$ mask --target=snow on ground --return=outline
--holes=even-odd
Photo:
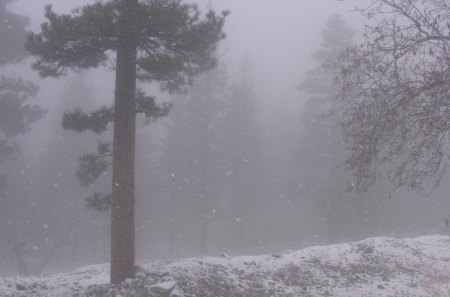
[[[450,284],[450,240],[448,236],[434,235],[410,239],[372,238],[357,242],[308,248],[293,252],[259,256],[215,257],[192,258],[170,262],[156,262],[141,268],[135,280],[128,280],[119,286],[108,286],[108,265],[98,265],[86,267],[70,273],[36,277],[8,277],[0,278],[0,296],[81,296],[135,296],[144,297],[149,296],[244,297],[309,296],[313,297],[322,296],[375,296],[386,297],[391,296],[426,297],[450,296],[447,289]]]
[[[0,296],[34,296],[39,297],[50,296],[73,296],[72,292],[80,291],[92,285],[101,284],[105,284],[109,282],[109,265],[105,264],[101,264],[99,265],[95,265],[83,267],[70,273],[66,273],[47,275],[28,277],[0,277]]]

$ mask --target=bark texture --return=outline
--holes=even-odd
[[[134,26],[134,20],[137,7],[137,0],[122,0],[120,20],[120,25],[117,48],[116,73],[114,127],[112,205],[111,240],[111,283],[116,284],[134,276],[135,253],[134,240],[134,188],[135,182],[134,177],[135,155],[135,123],[136,119],[135,112],[136,74],[136,40]]]

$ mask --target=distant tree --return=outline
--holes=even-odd
[[[29,131],[32,124],[42,117],[44,111],[37,106],[27,105],[26,101],[31,98],[36,96],[38,91],[38,87],[32,83],[24,81],[19,78],[13,78],[1,76],[0,81],[0,159],[8,156],[12,156],[15,151],[17,151],[17,147],[6,139]],[[22,61],[28,54],[24,48],[24,44],[26,36],[26,28],[28,24],[28,18],[14,13],[8,10],[7,6],[13,0],[0,0],[0,40],[7,41],[0,44],[0,67]]]
[[[80,73],[72,76],[61,84],[62,89],[54,95],[60,97],[60,101],[52,103],[52,108],[40,128],[39,139],[41,143],[38,158],[34,157],[30,172],[33,183],[27,187],[37,202],[28,215],[31,222],[31,231],[35,230],[34,237],[40,240],[33,244],[40,249],[29,254],[28,259],[33,260],[33,265],[51,269],[69,269],[82,264],[103,262],[107,260],[109,255],[105,252],[109,242],[107,235],[109,217],[108,213],[100,214],[93,211],[83,211],[85,204],[78,198],[89,195],[93,188],[83,189],[77,180],[74,173],[70,168],[76,168],[78,157],[95,143],[95,136],[78,133],[66,133],[60,125],[63,112],[70,106],[79,106],[87,110],[96,104],[94,89],[95,85],[86,73]],[[95,188],[106,192],[110,190],[110,176],[106,176],[102,181],[96,183]],[[84,250],[90,250],[89,255],[85,254]],[[43,229],[41,224],[46,224],[47,228]],[[42,265],[47,258],[47,265]],[[39,268],[33,268],[37,272]]]
[[[224,108],[224,125],[221,140],[221,149],[223,153],[223,170],[226,174],[226,186],[225,191],[229,197],[230,208],[229,212],[233,227],[232,245],[234,250],[238,250],[249,244],[252,221],[257,221],[258,208],[262,206],[262,197],[267,185],[263,169],[265,162],[262,153],[264,149],[261,130],[257,118],[258,106],[253,66],[249,56],[245,56],[239,69],[236,81],[230,85]]]
[[[19,78],[12,78],[4,76],[0,76],[0,162],[4,162],[8,158],[12,158],[18,151],[18,146],[12,142],[12,137],[28,132],[32,124],[42,117],[45,113],[43,109],[35,105],[28,105],[26,101],[37,95],[38,87],[32,83],[23,80]],[[7,6],[12,0],[0,0],[0,40],[7,41],[0,44],[0,67],[22,61],[27,55],[24,45],[26,34],[26,27],[28,24],[28,18],[16,14],[8,10]],[[0,184],[5,184],[5,178],[3,175]]]
[[[6,42],[1,42],[0,47],[0,65],[13,64],[22,61],[28,54],[25,49],[24,44],[27,32],[26,28],[28,25],[29,21],[27,17],[13,13],[7,9],[7,5],[15,0],[0,0],[0,32],[1,40]]]
[[[209,226],[215,215],[214,210],[224,182],[224,170],[220,161],[223,156],[219,147],[223,121],[222,113],[227,84],[227,75],[224,68],[221,66],[211,70],[200,77],[190,89],[179,106],[175,106],[165,143],[164,166],[168,173],[169,182],[167,186],[170,197],[171,210],[170,235],[170,248],[173,252],[175,230],[180,223],[176,212],[180,209],[180,205],[193,208],[190,213],[195,217],[195,227],[197,231],[198,252],[203,255],[208,252]]]
[[[28,50],[39,58],[33,67],[44,77],[64,75],[68,69],[77,70],[105,65],[109,60],[111,51],[116,52],[114,67],[116,71],[116,84],[113,122],[114,126],[113,149],[112,215],[111,236],[111,283],[118,283],[134,275],[134,171],[136,99],[136,81],[159,82],[163,88],[172,91],[191,81],[192,77],[201,72],[214,66],[215,60],[213,53],[218,41],[224,37],[222,30],[226,13],[220,16],[210,11],[202,21],[196,5],[184,3],[180,0],[110,0],[88,5],[76,10],[70,15],[58,15],[47,5],[45,15],[48,21],[41,26],[41,32],[37,34],[30,34],[27,43]]]
[[[0,76],[0,162],[2,169],[0,173],[0,187],[3,192],[0,198],[0,210],[5,213],[0,217],[5,217],[7,213],[14,210],[13,206],[9,203],[14,197],[7,188],[7,175],[12,173],[13,170],[8,170],[12,164],[4,164],[15,158],[20,150],[18,145],[14,141],[15,137],[30,131],[32,125],[44,115],[45,111],[37,105],[29,105],[28,100],[36,96],[38,91],[38,86],[30,82],[22,80],[21,78],[13,78],[4,76]],[[24,47],[28,18],[14,13],[7,9],[7,5],[13,1],[8,0],[0,0],[0,47],[0,67],[2,67],[22,61],[28,54]],[[12,243],[12,258],[16,261],[19,273],[24,274],[28,274],[31,272],[24,259],[24,245],[18,245],[16,241]],[[7,226],[2,224],[7,230]],[[7,232],[2,229],[2,233]]]
[[[294,152],[290,170],[292,174],[290,186],[304,205],[311,204],[316,211],[319,219],[317,223],[323,223],[326,229],[325,236],[330,242],[334,242],[343,234],[339,234],[349,215],[350,208],[344,199],[348,178],[341,166],[345,159],[345,147],[343,143],[342,135],[338,124],[342,117],[335,99],[338,92],[338,86],[335,82],[333,72],[325,68],[323,64],[335,61],[342,52],[353,44],[355,32],[349,28],[344,19],[338,15],[333,15],[328,18],[325,29],[321,32],[322,41],[320,49],[314,52],[312,56],[321,66],[306,73],[306,77],[299,85],[299,90],[304,92],[311,97],[306,101],[304,108],[300,115],[300,136],[296,143],[296,148]]]
[[[38,87],[32,83],[24,81],[21,79],[15,79],[2,76],[0,79],[0,130],[2,134],[0,138],[0,158],[10,157],[17,151],[18,147],[7,140],[14,136],[28,132],[30,129],[32,124],[42,117],[45,111],[39,107],[26,104],[27,100],[37,95]]]
[[[25,200],[25,197],[15,197],[13,188],[17,183],[23,184],[26,179],[24,175],[28,173],[28,168],[20,166],[21,162],[20,147],[16,143],[16,137],[31,130],[31,125],[41,118],[45,112],[43,109],[35,105],[28,105],[27,102],[30,98],[36,96],[38,90],[37,86],[30,82],[26,82],[19,78],[17,79],[4,77],[0,77],[0,162],[1,166],[0,177],[0,189],[2,193],[0,196],[0,214],[5,211],[4,215],[0,215],[5,218],[10,218],[15,212],[16,207],[21,204],[19,200]],[[19,273],[26,275],[33,272],[27,266],[24,256],[24,252],[25,244],[19,245],[11,241],[13,256],[12,258],[17,261]],[[22,174],[17,175],[17,168],[22,168]],[[23,239],[26,235],[22,233],[19,237]],[[3,225],[7,231],[10,225]],[[16,201],[16,205],[13,204],[12,201]]]
[[[347,50],[336,62],[329,65],[335,71],[340,88],[339,96],[343,101],[345,119],[343,125],[348,142],[351,148],[347,156],[346,167],[355,178],[354,189],[365,194],[371,186],[385,176],[397,187],[406,186],[426,194],[436,186],[447,171],[450,154],[448,153],[450,124],[449,118],[450,110],[450,6],[447,0],[420,1],[416,0],[372,0],[370,7],[359,10],[367,19],[366,27],[361,44]]]

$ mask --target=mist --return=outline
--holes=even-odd
[[[333,88],[329,77],[312,79],[311,73],[326,61],[319,56],[326,46],[322,32],[332,29],[329,21],[338,18],[354,36],[349,45],[359,42],[366,20],[353,8],[362,7],[369,1],[301,0],[264,1],[211,0],[197,2],[203,14],[208,8],[215,11],[230,10],[224,28],[226,36],[216,48],[217,66],[193,78],[193,83],[181,92],[166,92],[156,83],[138,83],[138,88],[153,96],[159,105],[171,107],[167,114],[153,119],[138,114],[136,133],[135,191],[136,211],[136,258],[139,263],[160,259],[174,259],[194,256],[263,254],[318,245],[348,242],[376,236],[408,237],[448,232],[444,223],[449,213],[448,184],[443,182],[426,196],[404,188],[396,188],[382,178],[364,196],[348,190],[353,180],[344,167],[348,147],[339,126],[339,113],[334,113]],[[111,188],[112,170],[106,165],[94,183],[80,182],[80,156],[98,153],[101,145],[112,141],[113,133],[110,123],[102,133],[80,132],[64,129],[61,124],[65,113],[78,109],[88,113],[114,104],[114,61],[102,67],[70,72],[63,77],[42,79],[31,66],[36,57],[29,56],[17,63],[8,63],[0,68],[2,76],[23,78],[39,86],[38,94],[26,102],[43,108],[42,117],[32,123],[26,132],[11,136],[0,134],[19,149],[0,164],[0,239],[0,274],[11,275],[71,271],[82,266],[110,262],[110,209],[96,210],[85,199],[99,193],[107,193]],[[56,13],[65,13],[95,1],[17,0],[7,6],[8,10],[30,18],[27,30],[37,32],[44,21],[44,6],[50,3]]]

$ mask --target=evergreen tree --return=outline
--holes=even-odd
[[[19,152],[19,147],[15,142],[14,137],[30,131],[32,125],[44,115],[45,111],[37,105],[29,105],[28,100],[36,96],[39,88],[33,83],[25,81],[20,78],[13,78],[4,76],[0,76],[0,162],[2,165],[2,172],[0,172],[0,187],[2,194],[0,197],[0,217],[5,221],[0,224],[2,228],[0,232],[5,235],[3,240],[11,235],[14,230],[9,230],[11,223],[9,219],[11,214],[16,215],[16,205],[13,203],[22,204],[16,199],[20,197],[14,196],[14,189],[8,186],[7,174],[13,178],[18,171],[17,168],[26,168],[19,165],[21,160],[16,160],[11,164],[13,159]],[[8,10],[7,6],[12,0],[0,0],[0,67],[2,67],[22,61],[27,55],[24,46],[28,21],[26,17],[18,15]],[[11,257],[16,261],[19,274],[28,274],[31,272],[24,259],[25,246],[21,240],[7,242],[8,245],[12,244]],[[20,173],[21,185],[25,184],[25,170]],[[4,243],[0,241],[0,246]],[[13,184],[10,180],[9,184]]]
[[[38,91],[38,86],[30,82],[17,78],[6,77],[2,75],[0,78],[0,163],[11,158],[18,152],[19,148],[11,139],[16,136],[25,133],[30,130],[32,124],[38,120],[44,115],[45,111],[41,108],[35,105],[26,104],[28,100],[36,96]],[[24,47],[26,32],[26,27],[28,24],[28,18],[16,14],[8,10],[7,5],[13,0],[0,0],[0,40],[5,42],[0,42],[0,67],[22,61],[26,57],[27,53]],[[0,174],[0,186],[6,184],[5,176]]]
[[[16,146],[6,139],[29,131],[32,124],[42,117],[44,111],[39,107],[26,104],[26,101],[37,95],[38,87],[30,82],[24,81],[19,78],[13,78],[0,76],[0,160],[6,157],[10,157],[18,150]],[[14,13],[8,10],[7,5],[13,0],[0,0],[0,40],[5,41],[0,43],[0,67],[22,61],[27,55],[24,45],[26,34],[26,28],[28,24],[28,18]]]
[[[62,269],[73,268],[72,263],[84,264],[103,261],[107,258],[104,251],[102,260],[93,257],[99,254],[100,247],[106,247],[107,241],[102,234],[107,225],[99,226],[98,222],[104,222],[107,216],[103,215],[104,219],[91,212],[80,213],[84,204],[78,199],[84,192],[73,177],[75,173],[67,169],[76,165],[76,157],[88,147],[89,142],[93,140],[85,135],[75,135],[63,132],[60,125],[62,110],[75,99],[80,99],[77,104],[86,108],[94,103],[93,98],[92,86],[88,86],[81,75],[77,75],[75,79],[71,79],[62,89],[63,99],[55,104],[46,116],[45,122],[40,124],[39,133],[39,139],[31,140],[35,149],[25,151],[16,161],[7,163],[9,185],[7,189],[6,204],[1,206],[7,210],[1,214],[2,238],[6,242],[4,251],[6,256],[5,265],[16,261],[20,273],[39,274],[45,269]],[[90,248],[91,252],[82,259],[77,256],[82,248]],[[85,236],[95,239],[88,242],[79,238]],[[24,139],[25,143],[30,143],[28,139]]]
[[[303,204],[312,204],[313,209],[317,209],[320,216],[314,223],[324,225],[327,241],[334,242],[340,237],[346,220],[350,216],[349,212],[351,202],[345,193],[347,182],[346,175],[341,165],[345,159],[345,149],[338,123],[342,116],[336,108],[337,85],[334,80],[333,73],[321,66],[307,73],[305,80],[299,85],[299,89],[312,96],[305,104],[304,110],[301,114],[301,134],[297,145],[298,149],[294,153],[291,168],[293,180],[291,186]],[[322,47],[313,54],[313,58],[321,64],[336,60],[340,53],[353,43],[354,33],[340,16],[332,15],[328,20],[325,29],[322,33]]]
[[[191,81],[192,77],[205,70],[214,66],[215,60],[213,53],[218,41],[224,37],[222,30],[226,12],[220,17],[210,11],[202,21],[196,5],[186,4],[179,0],[111,0],[88,5],[74,11],[69,15],[58,15],[47,5],[45,15],[48,21],[41,26],[42,32],[30,34],[27,43],[28,50],[39,58],[33,66],[44,77],[52,76],[56,77],[66,73],[70,69],[76,70],[101,66],[107,63],[110,51],[115,52],[116,85],[113,118],[114,129],[113,144],[112,220],[111,229],[111,283],[118,283],[134,275],[134,166],[136,103],[136,80],[160,83],[164,89],[172,91]],[[100,116],[111,114],[111,110],[99,111]]]
[[[25,133],[29,131],[32,124],[42,117],[45,111],[36,105],[30,105],[26,104],[26,101],[37,94],[38,87],[32,83],[24,81],[20,78],[16,79],[1,76],[0,79],[0,130],[1,134],[0,139],[0,158],[11,157],[17,150],[19,148],[8,140],[17,135]]]
[[[224,110],[224,129],[222,138],[223,162],[223,169],[227,176],[227,191],[230,201],[230,216],[233,224],[232,233],[233,250],[237,250],[249,243],[251,222],[258,222],[258,207],[263,208],[262,198],[267,182],[263,173],[264,159],[262,155],[263,143],[261,132],[256,117],[257,96],[255,92],[255,85],[253,71],[253,66],[249,57],[245,56],[239,70],[237,81],[230,86]]]
[[[0,44],[0,66],[19,62],[25,58],[28,54],[25,49],[24,44],[26,37],[26,28],[29,22],[28,18],[24,16],[13,13],[7,9],[7,5],[15,0],[0,0],[0,37],[2,41]]]
[[[165,152],[164,163],[170,179],[168,189],[170,197],[171,217],[169,233],[170,248],[173,253],[174,238],[176,230],[180,227],[181,216],[177,214],[177,210],[192,206],[190,218],[194,217],[195,222],[191,229],[197,230],[198,253],[206,254],[208,250],[209,232],[210,221],[216,216],[217,200],[223,188],[224,170],[219,161],[223,157],[219,148],[223,122],[221,115],[223,111],[223,102],[226,95],[226,85],[227,81],[225,69],[221,66],[201,76],[191,88],[180,106],[175,106],[172,116],[173,121],[169,127],[168,134],[165,144]]]

